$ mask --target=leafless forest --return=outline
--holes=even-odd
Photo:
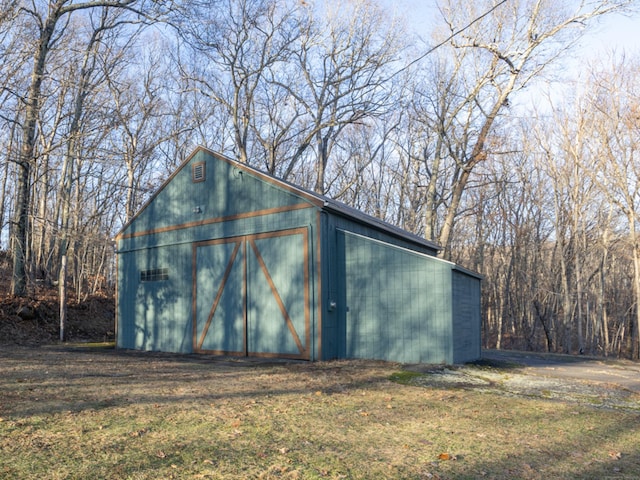
[[[564,66],[573,59],[576,44],[608,15],[638,10],[637,0],[477,0],[439,0],[433,23],[418,32],[408,28],[406,12],[395,12],[393,3],[371,0],[224,0],[196,1],[106,0],[0,0],[0,255],[12,273],[10,296],[25,297],[39,284],[58,286],[62,334],[69,292],[76,298],[113,287],[115,233],[196,145],[203,145],[340,201],[442,244],[442,256],[483,274],[483,345],[489,347],[639,357],[640,244],[636,230],[640,225],[640,57],[637,52],[615,52],[598,62],[581,65],[580,80],[570,82]]]

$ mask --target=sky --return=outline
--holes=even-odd
[[[617,14],[604,19],[600,24],[596,26],[592,32],[588,33],[583,42],[582,55],[588,58],[593,57],[613,49],[619,51],[623,49],[630,54],[640,54],[640,13],[630,17]]]

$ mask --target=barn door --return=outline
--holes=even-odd
[[[266,356],[310,359],[310,305],[308,247],[307,229],[295,229],[198,243],[194,245],[194,351],[236,355]]]
[[[194,304],[195,314],[194,351],[199,352],[225,353],[238,355],[246,354],[245,337],[245,309],[243,304],[245,277],[243,256],[244,244],[242,240],[237,239],[232,241],[216,242],[195,247],[195,265]]]

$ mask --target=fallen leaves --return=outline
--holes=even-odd
[[[445,461],[452,461],[457,460],[457,456],[446,452],[445,452],[438,454],[438,460]]]
[[[198,359],[180,360],[141,356],[130,357],[134,365],[127,368],[128,355],[117,355],[117,363],[109,356],[95,373],[68,382],[69,369],[62,364],[62,376],[51,392],[61,398],[49,404],[21,396],[29,385],[13,393],[3,391],[0,412],[0,450],[11,452],[0,460],[1,478],[63,477],[69,467],[91,472],[95,478],[128,478],[136,468],[136,478],[194,478],[286,480],[313,478],[331,480],[356,477],[358,472],[366,472],[366,478],[404,478],[427,479],[454,478],[582,478],[585,471],[596,476],[625,476],[637,465],[633,453],[639,439],[637,413],[587,409],[559,400],[551,402],[445,389],[405,387],[383,381],[367,382],[381,366],[358,363],[346,378],[337,374],[315,375],[336,365],[298,363],[239,368]],[[186,378],[204,392],[201,396],[173,398],[170,387]],[[112,385],[101,376],[102,369],[125,375]],[[121,396],[123,387],[133,392],[127,398],[149,398],[145,402],[128,403]],[[18,362],[32,369],[44,369],[31,358]],[[159,378],[148,373],[157,362],[163,362]],[[623,424],[625,435],[604,435]],[[442,402],[455,394],[460,402]],[[374,378],[388,379],[387,369]],[[0,378],[8,376],[0,364]],[[58,462],[47,463],[54,453]]]

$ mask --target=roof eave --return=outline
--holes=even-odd
[[[341,215],[363,224],[382,230],[391,235],[428,248],[438,252],[442,250],[441,246],[437,244],[412,233],[390,224],[382,220],[333,201],[326,200],[324,204],[325,209]]]

